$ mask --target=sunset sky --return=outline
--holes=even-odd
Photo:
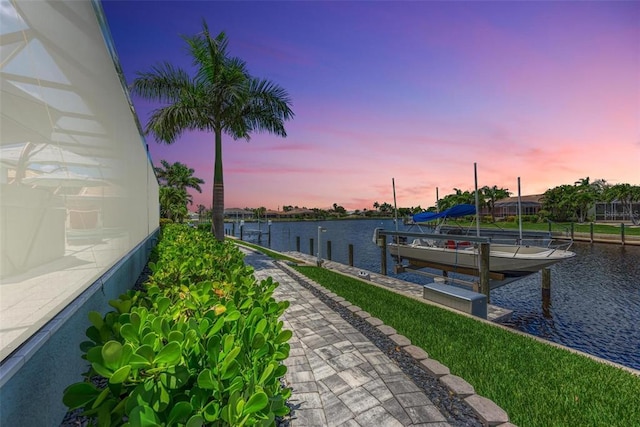
[[[229,53],[246,61],[251,75],[272,80],[290,92],[295,118],[286,124],[287,138],[255,133],[249,142],[224,137],[225,207],[282,209],[283,205],[327,208],[336,203],[348,209],[371,209],[375,201],[393,203],[392,177],[395,181],[398,207],[432,206],[436,199],[436,186],[441,197],[457,189],[474,190],[473,163],[478,164],[478,186],[497,185],[517,193],[517,177],[521,178],[523,195],[533,194],[586,177],[617,183],[640,183],[640,2],[267,2],[102,1],[127,83],[164,60],[188,69],[191,65],[181,35],[193,35],[201,30],[203,17],[214,35],[224,30],[229,38]],[[202,194],[194,193],[194,204],[211,205],[213,173],[213,134],[186,133],[172,146],[159,144],[147,136],[153,163],[181,161],[196,170],[196,175],[206,181]],[[143,126],[156,106],[134,96],[133,101]]]

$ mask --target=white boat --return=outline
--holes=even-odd
[[[480,267],[479,252],[477,245],[467,242],[456,242],[452,240],[443,241],[440,245],[432,239],[415,239],[410,243],[406,244],[390,243],[388,247],[391,255],[401,260],[408,260],[412,265],[435,268],[446,267],[447,271],[458,271],[464,274],[468,271],[478,271]],[[539,271],[554,264],[575,256],[574,252],[560,248],[492,243],[490,247],[489,269],[495,276],[500,275],[506,277],[522,277]]]
[[[477,275],[480,269],[479,245],[472,242],[482,240],[469,237],[469,241],[462,240],[465,236],[441,235],[431,234],[426,238],[422,237],[414,239],[411,243],[399,241],[388,244],[389,253],[399,262],[406,259],[411,266],[421,268],[427,267],[466,274]],[[508,281],[534,273],[561,261],[574,257],[575,253],[568,250],[572,243],[566,243],[557,247],[526,244],[513,244],[497,243],[490,241],[489,269],[492,280],[497,281]],[[471,215],[475,213],[475,207],[471,205],[458,205],[440,213],[434,213],[426,212],[414,215],[414,223]]]

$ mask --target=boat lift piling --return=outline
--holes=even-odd
[[[410,266],[403,266],[399,260],[394,269],[395,273],[403,272],[407,269],[413,270],[417,273],[426,275],[432,277],[448,277],[448,270],[462,274],[476,276],[479,278],[479,282],[474,283],[458,279],[448,279],[468,286],[479,287],[479,291],[487,297],[487,303],[490,299],[491,280],[504,280],[504,275],[490,271],[490,239],[483,237],[479,237],[448,235],[424,233],[395,231],[389,231],[381,229],[377,231],[376,244],[381,248],[381,275],[387,275],[387,236],[391,236],[397,241],[402,237],[414,237],[444,240],[462,241],[475,243],[479,245],[479,264],[478,269],[471,269],[459,267],[455,267],[415,260],[410,260]],[[442,271],[442,276],[420,271],[421,268],[430,268],[437,269]]]

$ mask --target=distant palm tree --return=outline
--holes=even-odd
[[[176,222],[182,222],[188,213],[186,205],[190,201],[190,197],[186,191],[175,187],[161,186],[159,189],[159,195],[160,213],[162,218],[168,218]]]
[[[170,164],[165,160],[161,160],[162,167],[154,167],[157,176],[161,183],[167,186],[174,187],[185,190],[188,188],[192,188],[200,193],[202,192],[200,184],[204,184],[204,180],[192,175],[195,173],[194,169],[187,167],[187,165],[177,162]]]
[[[265,131],[285,137],[284,122],[293,117],[288,93],[282,88],[268,80],[255,78],[248,73],[245,62],[228,54],[226,34],[222,32],[215,38],[211,37],[207,24],[203,21],[203,32],[194,36],[185,38],[195,71],[195,76],[191,78],[186,71],[167,63],[154,67],[149,72],[139,73],[132,86],[132,91],[144,98],[159,101],[167,105],[153,111],[146,129],[146,133],[152,133],[160,141],[171,144],[187,129],[214,132],[215,141],[212,230],[217,240],[223,241],[224,191],[222,153],[222,133],[226,134],[235,139],[249,139],[252,131]]]
[[[491,216],[492,222],[495,222],[495,214],[494,210],[496,201],[509,197],[511,193],[507,190],[509,189],[499,188],[495,185],[492,187],[486,186],[482,187],[479,191],[479,195],[483,199],[485,204],[489,210]]]

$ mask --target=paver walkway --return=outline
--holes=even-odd
[[[283,316],[285,328],[293,331],[290,356],[285,362],[288,369],[285,379],[292,390],[290,402],[296,406],[290,425],[294,427],[315,426],[448,426],[445,416],[397,365],[363,335],[304,287],[275,265],[271,259],[261,254],[242,249],[246,253],[245,262],[254,267],[256,279],[260,280],[269,276],[280,283],[275,293],[274,298],[288,300],[291,304]]]

